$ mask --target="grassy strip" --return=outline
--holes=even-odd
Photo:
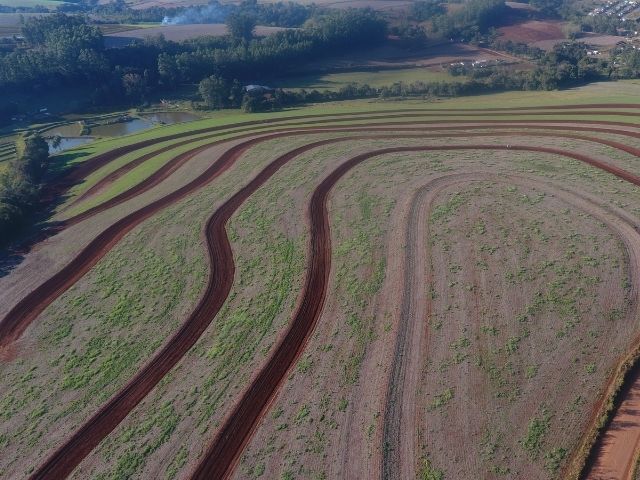
[[[212,139],[202,139],[210,134],[194,136],[192,143],[178,147],[174,150],[162,153],[139,166],[124,177],[115,182],[105,191],[90,200],[69,211],[70,215],[79,213],[113,197],[137,184],[155,171],[176,155],[196,147],[219,140],[231,140],[247,133],[253,132],[257,134],[270,132],[288,126],[292,128],[310,126],[304,122],[297,124],[289,122],[270,126],[258,126],[248,132],[235,134],[221,135]],[[180,139],[166,142],[139,150],[126,155],[116,160],[88,177],[87,181],[72,190],[70,199],[88,189],[106,175],[121,166],[132,161],[139,156],[186,139]],[[384,118],[379,119],[375,118],[367,122],[357,121],[341,120],[340,125],[346,126],[365,123],[373,126],[384,122]],[[619,117],[609,116],[598,117],[592,116],[571,115],[566,119],[596,118],[609,119],[613,121],[619,121]],[[319,129],[324,126],[333,126],[335,119],[316,125]],[[531,120],[530,116],[523,115],[514,117],[514,121],[523,120]],[[553,120],[554,115],[545,115],[534,118],[538,119]],[[445,121],[449,119],[455,120],[457,118],[445,115],[437,118]],[[504,119],[504,117],[495,116],[487,116],[482,119]],[[434,117],[425,116],[424,120],[434,120]],[[414,121],[418,123],[424,118],[416,117]],[[477,120],[479,117],[468,117],[469,120]]]

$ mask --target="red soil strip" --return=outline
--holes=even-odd
[[[621,400],[604,430],[600,435],[593,448],[582,478],[590,480],[626,480],[632,478],[637,457],[640,450],[640,417],[637,413],[640,409],[640,369],[636,366],[625,380],[625,385],[618,396]]]
[[[128,232],[143,221],[167,206],[172,204],[207,184],[229,168],[242,153],[259,140],[255,139],[236,146],[228,150],[211,166],[201,175],[186,185],[162,198],[134,212],[115,223],[102,232],[73,259],[69,264],[30,293],[13,308],[0,322],[0,349],[15,341],[24,331],[27,327],[46,307],[79,279],[90,269]]]
[[[67,188],[83,179],[90,174],[114,160],[124,155],[149,146],[167,141],[208,133],[225,130],[231,127],[256,126],[288,121],[305,121],[309,119],[324,119],[309,123],[321,123],[325,121],[329,121],[333,118],[347,118],[359,115],[369,115],[359,119],[364,120],[371,120],[371,115],[383,115],[378,118],[389,118],[390,113],[398,114],[424,112],[429,113],[446,112],[450,113],[461,112],[487,112],[516,111],[545,110],[576,110],[613,108],[640,109],[640,104],[591,104],[589,105],[580,105],[533,107],[482,109],[449,109],[435,110],[413,109],[403,109],[384,112],[377,111],[369,112],[352,112],[328,114],[318,114],[283,117],[242,122],[231,125],[224,125],[199,129],[153,138],[116,148],[85,161],[77,166],[73,166],[60,182],[55,185],[57,191]],[[597,114],[608,114],[617,115],[617,112],[590,112]],[[155,153],[166,151],[162,149]],[[353,121],[359,118],[352,118]]]
[[[640,185],[640,177],[614,166],[596,160],[581,154],[551,148],[519,146],[504,147],[478,144],[474,145],[429,146],[417,147],[392,147],[365,153],[351,158],[334,170],[314,191],[308,210],[311,238],[308,257],[309,263],[302,300],[284,337],[278,345],[265,366],[254,379],[220,429],[202,461],[192,474],[193,479],[224,479],[231,475],[243,449],[272,401],[288,372],[302,352],[320,315],[326,292],[330,267],[330,236],[326,200],[333,186],[352,168],[366,160],[378,156],[393,153],[427,151],[474,150],[505,150],[526,151],[555,154],[575,159],[613,174],[636,185]]]

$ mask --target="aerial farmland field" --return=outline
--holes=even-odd
[[[630,413],[640,408],[638,287],[640,274],[640,82],[630,81],[546,93],[519,92],[433,101],[349,101],[254,115],[226,114],[88,144],[51,157],[57,176],[47,192],[60,200],[39,232],[0,264],[0,478],[237,478],[329,479],[632,478],[639,453],[640,421]],[[14,153],[8,145],[0,153],[8,158]]]

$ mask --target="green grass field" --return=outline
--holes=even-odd
[[[143,131],[126,137],[100,140],[72,151],[80,155],[75,159],[68,159],[72,162],[85,160],[91,156],[130,143],[160,136],[210,127],[271,118],[292,117],[306,115],[323,114],[327,115],[352,112],[386,111],[407,108],[439,109],[446,108],[473,109],[503,107],[536,107],[570,104],[613,103],[640,103],[640,79],[615,82],[602,82],[567,90],[546,92],[521,91],[446,99],[439,99],[427,102],[421,99],[409,99],[401,101],[357,100],[324,103],[289,109],[271,113],[259,113],[248,115],[235,110],[226,110],[214,112],[210,118],[188,123],[165,126]],[[627,117],[625,121],[640,123],[640,118]]]
[[[368,84],[374,87],[380,87],[392,84],[396,82],[402,82],[408,84],[419,81],[426,82],[462,82],[465,77],[455,77],[445,72],[436,72],[418,67],[417,68],[395,69],[384,69],[368,71],[362,71],[339,73],[332,73],[317,75],[295,76],[274,82],[276,87],[294,89],[337,90],[351,83]]]

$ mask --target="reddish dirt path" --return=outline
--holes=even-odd
[[[190,150],[174,157],[143,181],[126,191],[106,201],[68,219],[59,226],[58,230],[77,223],[134,197],[156,186],[192,158],[206,149],[225,142],[251,137],[260,133],[251,128],[227,132],[223,134],[236,133],[249,130],[255,132],[241,135],[228,139],[215,141]],[[155,155],[192,142],[195,140],[187,140],[142,156],[123,166],[106,176],[89,189],[70,205],[74,205],[92,196],[130,171]],[[302,127],[295,128],[287,127],[270,130],[263,133],[275,133],[289,131],[291,135],[298,131],[315,133],[364,130],[369,131],[389,131],[391,127],[412,124],[408,122],[390,122],[386,123],[348,125],[341,128]],[[551,126],[545,125],[551,122],[545,121],[538,129],[560,131],[583,131],[623,135],[640,139],[640,133],[616,130],[607,128]],[[473,125],[465,126],[464,130],[470,130],[486,128],[506,128],[529,127],[528,123],[506,125],[492,121],[473,121],[482,125]],[[440,127],[429,128],[435,131],[458,130],[462,127],[455,126]],[[616,147],[623,150],[631,147],[618,143]],[[417,127],[402,129],[413,131],[425,129]],[[221,135],[221,134],[198,138],[197,141]],[[569,123],[572,121],[559,121],[554,123]],[[607,125],[607,122],[602,122],[601,125]],[[420,122],[428,124],[434,122]],[[633,123],[627,126],[635,126]]]
[[[298,122],[302,120],[309,124],[315,124],[333,121],[371,120],[373,118],[400,118],[424,116],[441,116],[442,112],[457,116],[484,116],[488,112],[496,112],[500,115],[521,115],[517,112],[532,112],[527,115],[546,115],[542,110],[552,110],[554,115],[569,115],[577,113],[570,110],[575,110],[582,114],[636,116],[633,112],[600,111],[584,112],[588,109],[622,108],[627,109],[640,109],[640,105],[628,104],[592,104],[590,105],[575,105],[559,106],[482,109],[403,109],[384,111],[333,113],[335,114],[319,114],[273,118],[205,128],[153,138],[116,148],[87,160],[74,167],[57,182],[50,187],[47,196],[52,197],[66,190],[102,167],[124,155],[162,142],[214,132],[223,132],[218,134],[236,133],[248,129],[234,130],[228,129],[246,126],[252,128],[257,126],[292,121]],[[121,173],[128,171],[153,156],[194,140],[190,140],[164,147],[134,160],[123,167]],[[86,192],[77,201],[90,194]],[[610,122],[610,124],[625,124],[620,122]]]
[[[143,148],[167,141],[209,133],[216,132],[238,127],[264,125],[288,121],[305,121],[309,119],[321,119],[310,123],[321,123],[335,118],[356,117],[360,115],[366,115],[360,118],[351,118],[355,120],[370,120],[372,115],[387,119],[392,113],[391,118],[404,116],[406,114],[418,112],[435,113],[439,111],[446,112],[482,112],[493,111],[498,112],[511,110],[516,111],[545,110],[577,110],[584,114],[581,110],[590,109],[620,108],[629,109],[640,109],[640,105],[634,104],[593,104],[589,105],[579,105],[534,107],[483,109],[445,109],[441,110],[413,109],[403,109],[384,111],[347,112],[330,114],[316,114],[296,116],[291,116],[242,122],[231,125],[225,125],[203,128],[149,139],[116,148],[85,161],[78,165],[71,168],[69,172],[59,182],[55,183],[53,187],[56,192],[62,191],[75,184],[112,161],[122,156]],[[162,149],[154,153],[160,153],[166,150]],[[597,114],[607,114],[604,112],[597,112]],[[620,112],[625,114],[629,112]]]
[[[603,163],[584,155],[557,149],[516,145],[509,147],[477,144],[473,145],[430,146],[418,147],[394,147],[372,151],[351,158],[334,170],[315,190],[308,209],[311,237],[308,255],[309,263],[302,300],[284,337],[274,351],[264,368],[260,371],[217,433],[204,458],[191,475],[195,479],[218,479],[227,478],[231,475],[243,449],[260,420],[275,396],[286,375],[301,353],[319,317],[326,292],[330,267],[330,238],[326,204],[327,197],[332,188],[350,169],[368,159],[378,156],[393,153],[427,151],[476,150],[504,150],[527,151],[555,154],[575,159],[614,174],[640,187],[640,177],[608,164]]]
[[[240,144],[228,150],[211,166],[200,176],[181,188],[162,198],[134,212],[115,223],[102,232],[79,253],[69,264],[30,293],[13,308],[0,322],[0,349],[7,346],[18,338],[32,321],[54,300],[70,287],[92,267],[128,232],[145,219],[205,185],[221,174],[233,164],[238,157],[255,142],[255,140]]]
[[[170,368],[177,362],[190,346],[186,347],[190,341],[192,346],[206,326],[198,325],[188,326],[186,321],[180,331],[174,336],[160,353],[166,360],[159,359],[160,354],[153,359],[110,403],[113,410],[109,411],[105,406],[86,426],[82,428],[75,437],[47,462],[44,467],[35,474],[35,478],[59,478],[68,474],[74,467],[98,442],[115,427],[128,412],[144,397],[145,393],[136,401],[137,396],[149,391]],[[141,209],[112,226],[95,239],[75,260],[62,271],[66,275],[57,275],[42,285],[49,285],[50,293],[44,298],[45,302],[49,303],[66,289],[60,282],[65,276],[73,282],[79,278],[121,238],[136,225],[162,208],[176,201],[212,180],[225,170],[252,144],[265,138],[261,137],[231,148],[200,177],[173,193]],[[577,159],[598,167],[638,184],[638,177],[615,166],[602,163],[584,156],[562,151],[563,150],[512,146],[513,150],[537,151],[562,155]],[[411,147],[388,149],[367,154],[366,158],[386,153],[422,150],[447,150],[474,149],[493,150],[507,148],[493,145],[464,145],[444,147],[423,147],[418,149]],[[296,154],[300,154],[304,150],[330,142],[349,140],[354,138],[339,138],[314,143],[301,148]],[[229,452],[229,447],[224,447],[225,459],[230,453],[233,457],[227,465],[232,466],[239,454],[239,449],[235,452]],[[218,251],[213,252],[210,244],[209,249],[210,256],[216,254],[216,263],[219,259],[218,255],[224,255],[225,246],[221,244]],[[255,420],[248,426],[251,431],[254,427],[268,401],[257,411]],[[303,337],[299,348],[293,351],[293,357],[289,363],[282,368],[287,369],[302,347],[307,337]],[[224,297],[221,301],[215,296],[206,296],[201,302],[224,302]],[[207,233],[221,234],[219,230],[212,230],[213,216],[207,224]],[[281,378],[272,387],[270,394],[267,390],[267,400],[273,397]],[[202,312],[211,312],[212,305],[205,305],[198,309]],[[9,326],[9,335],[14,335],[21,327]],[[336,182],[349,168],[366,159],[362,158],[342,172],[335,180]],[[216,271],[223,271],[220,265],[215,264],[217,268],[213,267],[212,279]],[[253,412],[258,406],[254,403],[247,405]],[[248,438],[249,430],[241,441],[240,448]],[[288,347],[283,354],[291,355],[292,347]],[[206,461],[199,471],[206,472],[207,466]],[[43,299],[43,295],[34,295],[32,299]],[[178,354],[169,347],[177,348],[183,354]],[[44,306],[33,315],[33,319],[43,310]],[[268,383],[273,384],[274,379],[267,376]],[[266,137],[276,138],[283,135],[279,134]],[[105,434],[104,428],[112,425]],[[233,429],[227,432],[241,433]],[[215,315],[210,315],[209,323]],[[257,380],[251,385],[258,385]],[[250,400],[259,401],[258,397]],[[221,282],[220,289],[225,286]],[[92,256],[98,254],[98,259]],[[32,309],[32,304],[26,309]],[[277,161],[271,164],[269,168],[274,165]],[[155,384],[152,380],[157,377]],[[119,397],[124,392],[125,396]],[[235,438],[239,435],[231,435]],[[225,236],[224,241],[228,242]],[[216,447],[215,442],[212,448]],[[0,326],[4,325],[4,320]]]
[[[625,381],[625,385],[618,396],[622,400],[615,410],[603,433],[599,437],[593,449],[588,463],[584,473],[583,478],[590,480],[629,480],[633,478],[635,463],[640,451],[640,368],[636,367]]]

